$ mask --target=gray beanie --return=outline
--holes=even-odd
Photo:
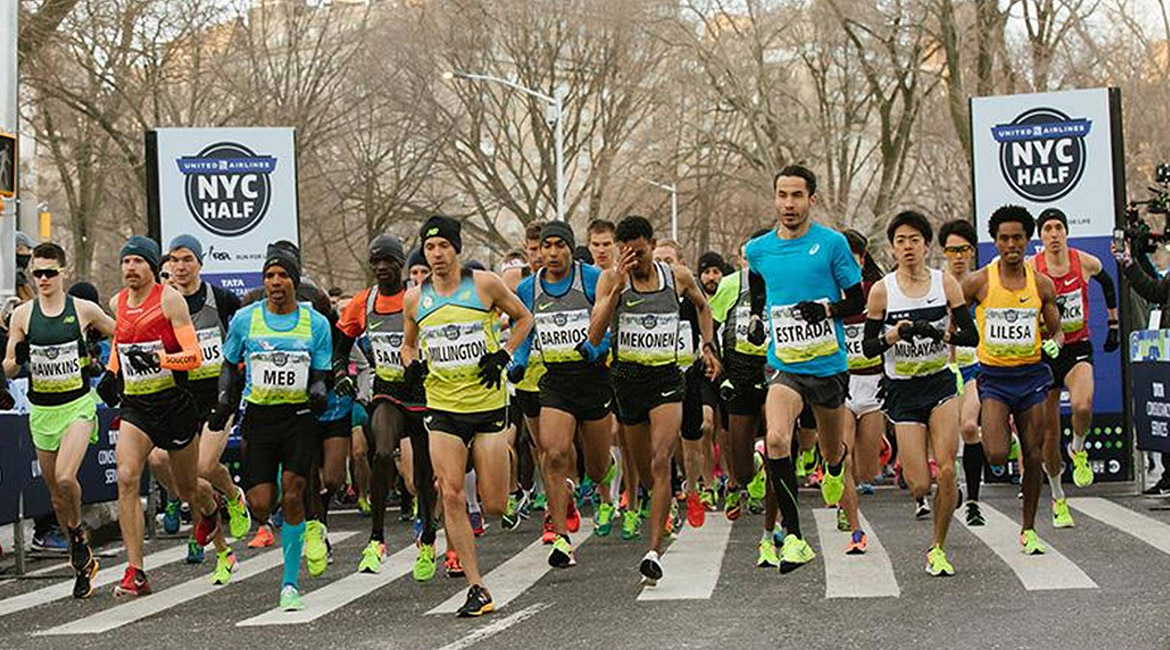
[[[180,248],[186,248],[192,252],[201,266],[203,263],[203,251],[201,242],[191,234],[180,234],[172,239],[169,246],[168,251],[172,252]]]

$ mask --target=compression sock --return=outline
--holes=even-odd
[[[1066,497],[1061,482],[1062,472],[1059,472],[1055,475],[1050,475],[1045,471],[1052,495],[1053,500],[1062,500]]]
[[[967,501],[978,501],[982,479],[984,462],[984,454],[982,442],[964,445],[962,465],[967,488]]]
[[[799,516],[797,504],[797,490],[794,465],[791,457],[778,459],[770,458],[766,460],[768,476],[778,500],[782,523],[787,533],[802,539],[799,521]]]
[[[303,538],[305,530],[305,520],[294,525],[285,521],[281,531],[281,542],[283,554],[283,580],[282,585],[291,585],[299,589],[298,579],[303,547]]]

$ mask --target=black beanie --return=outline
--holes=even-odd
[[[571,249],[575,247],[575,237],[572,229],[566,222],[560,221],[550,221],[542,227],[540,234],[540,243],[551,237],[557,237],[563,240],[568,246]]]
[[[1054,207],[1050,207],[1041,212],[1036,221],[1036,227],[1039,231],[1047,221],[1054,219],[1059,220],[1064,226],[1067,233],[1068,225],[1067,217],[1061,209]]]
[[[413,248],[407,257],[406,267],[408,270],[416,266],[429,266],[420,248]]]
[[[301,284],[301,270],[299,262],[289,251],[280,249],[274,250],[270,248],[269,253],[264,264],[262,272],[266,272],[271,266],[279,266],[285,270],[292,280],[295,288]]]
[[[698,261],[698,271],[701,275],[707,268],[716,267],[722,270],[726,266],[722,257],[719,253],[712,251],[707,251],[701,255]]]
[[[135,235],[129,238],[123,247],[120,254],[120,258],[124,258],[129,255],[133,255],[141,257],[145,260],[156,273],[159,269],[161,256],[159,244],[152,239],[142,236]]]
[[[461,223],[449,217],[441,215],[434,215],[425,222],[420,230],[420,246],[425,246],[426,241],[432,237],[440,237],[445,239],[450,243],[457,253],[461,253],[462,244],[461,239]]]
[[[100,302],[99,292],[95,285],[86,281],[80,281],[75,283],[68,289],[68,295],[96,303]]]

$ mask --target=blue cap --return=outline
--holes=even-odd
[[[193,253],[200,265],[203,265],[203,251],[201,242],[191,234],[180,234],[172,239],[167,252],[172,252],[180,248],[185,248],[189,250]]]

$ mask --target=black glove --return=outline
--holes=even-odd
[[[912,342],[915,332],[913,323],[903,322],[896,327],[899,339],[908,342]]]
[[[413,385],[422,382],[428,374],[427,364],[416,358],[410,365],[405,368],[404,373],[404,383]]]
[[[96,392],[105,404],[110,407],[116,407],[120,402],[120,391],[117,374],[108,371],[104,371],[96,388]]]
[[[354,379],[348,372],[348,363],[339,362],[335,365],[333,370],[334,374],[334,390],[339,396],[344,397],[355,398],[359,389]]]
[[[29,362],[30,352],[30,347],[27,340],[24,340],[17,343],[15,347],[15,354],[14,358],[17,365],[24,365]]]
[[[225,429],[233,411],[233,407],[229,404],[219,401],[207,420],[207,425],[210,431],[215,432],[221,432]]]
[[[764,324],[762,319],[754,317],[749,321],[747,335],[747,339],[749,343],[755,346],[759,346],[764,344],[766,340],[766,334]]]
[[[481,384],[486,388],[498,389],[501,384],[504,369],[510,361],[510,356],[508,352],[502,348],[494,352],[484,355],[479,362],[479,379]]]
[[[156,354],[137,348],[130,348],[122,351],[122,352],[127,361],[135,371],[140,373],[157,372],[160,370],[159,360]]]
[[[526,366],[512,365],[507,368],[507,380],[513,384],[519,384],[524,378],[526,371]]]
[[[1104,352],[1109,353],[1117,350],[1120,346],[1120,333],[1118,323],[1114,322],[1109,325],[1105,342],[1103,348]]]
[[[944,335],[944,333],[935,327],[927,320],[921,319],[914,321],[912,328],[913,335],[918,338],[927,339],[934,341],[941,341]]]
[[[15,406],[15,400],[8,388],[6,379],[0,378],[0,411],[5,411],[12,410]]]
[[[795,304],[795,310],[800,314],[802,319],[807,323],[814,325],[824,320],[828,317],[827,308],[824,304],[814,301],[803,301]]]

